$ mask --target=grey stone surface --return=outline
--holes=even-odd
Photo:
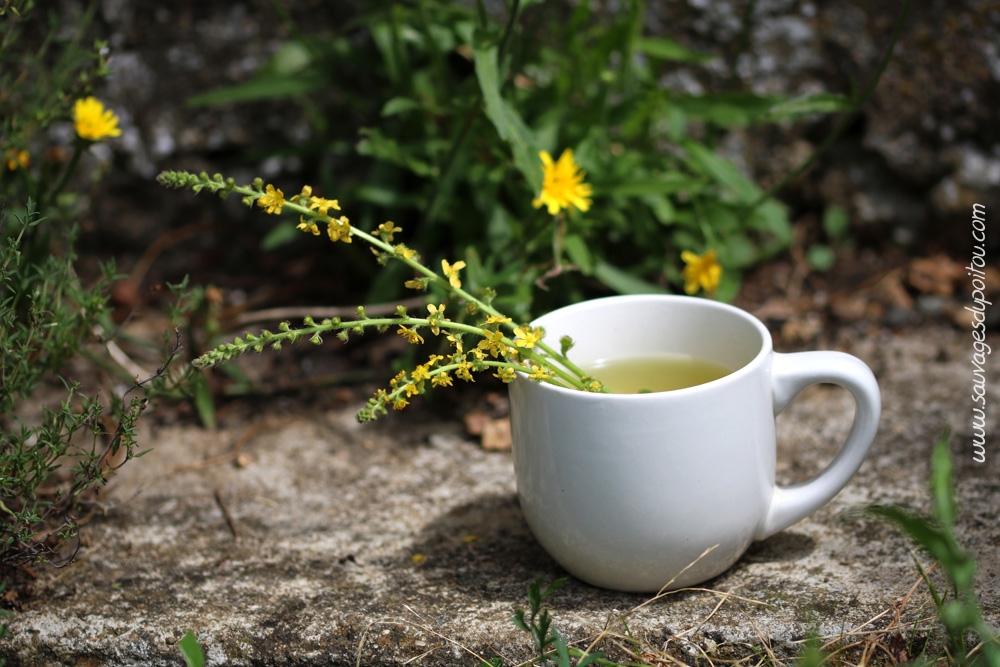
[[[526,586],[538,577],[550,581],[565,574],[536,544],[517,506],[510,455],[484,451],[464,435],[458,420],[432,419],[418,410],[362,427],[353,421],[353,405],[289,418],[261,412],[240,427],[208,432],[191,427],[147,427],[142,439],[155,451],[121,471],[107,499],[115,508],[85,527],[86,545],[71,568],[43,572],[0,649],[9,667],[79,665],[181,665],[177,641],[191,629],[206,648],[209,665],[478,665],[478,657],[502,656],[509,665],[530,658],[530,639],[509,620],[515,608],[526,606]],[[689,662],[702,651],[716,658],[772,650],[779,656],[793,652],[809,630],[864,639],[888,628],[898,611],[907,631],[932,628],[930,596],[923,584],[899,607],[919,579],[908,542],[892,528],[857,515],[856,509],[872,502],[900,502],[927,509],[928,462],[932,443],[945,426],[954,430],[953,449],[961,510],[958,538],[979,558],[978,586],[987,619],[1000,622],[1000,522],[997,518],[1000,482],[998,365],[989,363],[986,463],[974,464],[971,446],[971,337],[953,328],[929,327],[913,333],[886,332],[854,341],[842,336],[840,346],[868,361],[879,379],[885,405],[880,434],[860,473],[836,499],[808,519],[753,547],[732,569],[696,590],[681,591],[642,606],[649,597],[600,590],[572,579],[549,600],[557,629],[584,647],[606,629],[611,633],[598,647],[625,658],[622,617],[644,651],[664,651]],[[820,386],[806,390],[779,419],[779,479],[786,484],[807,478],[829,459],[849,427],[852,407],[844,391]],[[209,461],[230,451],[239,441],[244,466]]]

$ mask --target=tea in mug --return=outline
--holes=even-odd
[[[731,370],[719,364],[687,355],[672,354],[603,360],[583,369],[600,380],[611,393],[628,394],[659,392],[687,388],[712,381],[730,374]]]

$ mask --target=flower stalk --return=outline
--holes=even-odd
[[[387,413],[387,408],[404,409],[412,396],[422,394],[430,387],[453,386],[453,376],[467,382],[474,381],[473,374],[493,370],[493,375],[508,383],[519,373],[533,380],[585,391],[605,392],[603,385],[569,360],[566,354],[573,343],[564,339],[559,352],[541,340],[545,333],[526,324],[518,325],[491,305],[489,296],[481,299],[462,287],[461,272],[466,263],[442,260],[440,273],[423,264],[418,253],[402,243],[393,243],[395,235],[403,230],[389,220],[370,233],[352,226],[347,216],[330,214],[341,209],[338,201],[314,196],[310,186],[304,186],[300,193],[286,198],[283,192],[258,178],[251,185],[239,186],[230,178],[176,171],[160,173],[157,181],[168,187],[214,192],[224,198],[239,194],[246,206],[256,206],[272,216],[287,212],[300,215],[299,229],[318,237],[324,224],[330,241],[350,243],[356,237],[369,245],[380,263],[396,259],[414,270],[418,276],[405,286],[425,290],[432,284],[442,289],[452,301],[466,306],[469,312],[483,318],[477,325],[453,321],[445,316],[446,304],[427,304],[427,316],[412,316],[400,305],[394,316],[370,318],[361,306],[355,319],[328,318],[318,322],[307,316],[299,328],[282,321],[277,332],[247,333],[204,354],[192,363],[201,368],[224,363],[250,351],[261,352],[266,348],[278,350],[284,345],[306,340],[317,345],[330,333],[345,341],[372,328],[382,334],[393,328],[411,344],[424,343],[422,330],[446,339],[451,349],[448,354],[432,354],[426,362],[395,376],[387,389],[379,389],[358,414],[359,421],[369,421]],[[475,339],[475,344],[466,348],[465,336]]]

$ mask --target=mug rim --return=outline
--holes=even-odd
[[[737,382],[744,376],[754,372],[773,351],[773,342],[770,332],[761,320],[747,311],[729,304],[700,297],[674,294],[635,294],[631,295],[615,295],[580,301],[549,312],[531,321],[530,326],[544,326],[542,320],[554,314],[572,310],[583,310],[600,307],[603,302],[674,302],[695,303],[703,307],[716,309],[750,323],[757,331],[761,338],[759,349],[749,361],[721,378],[685,388],[646,393],[624,394],[589,392],[530,379],[524,371],[517,371],[516,381],[538,385],[540,390],[548,390],[558,393],[567,392],[584,400],[648,401],[665,400],[669,397],[688,396],[697,392],[713,390],[729,382]]]

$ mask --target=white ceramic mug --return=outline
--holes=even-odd
[[[705,299],[681,296],[639,295],[596,299],[556,310],[532,323],[545,329],[545,341],[558,350],[560,338],[569,334],[575,343],[568,356],[576,364],[587,367],[608,359],[669,353],[690,355],[735,369],[729,375],[701,385],[673,391],[641,394],[598,394],[563,388],[519,377],[509,385],[514,462],[519,499],[528,524],[541,545],[571,574],[596,586],[625,591],[648,592],[687,586],[707,580],[732,566],[750,545],[795,523],[831,500],[860,467],[876,434],[880,413],[880,395],[874,375],[862,361],[845,353],[825,351],[784,354],[773,352],[770,334],[762,322],[738,308]],[[806,483],[786,487],[775,484],[776,454],[775,417],[807,384],[833,383],[849,389],[857,405],[853,425],[841,451],[823,471]]]

